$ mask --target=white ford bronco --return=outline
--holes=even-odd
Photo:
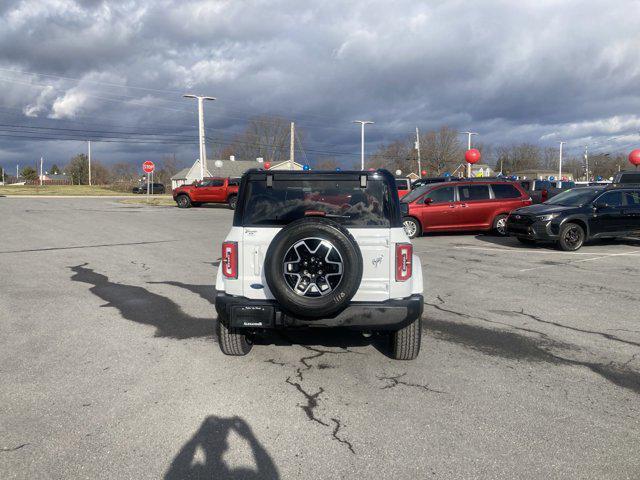
[[[387,170],[340,172],[275,171],[250,170],[242,178],[232,227],[222,246],[222,254],[216,280],[217,333],[222,352],[228,355],[245,355],[252,349],[252,336],[264,329],[283,329],[301,327],[342,327],[389,334],[392,358],[406,360],[417,358],[420,349],[423,302],[423,286],[421,265],[402,226],[402,214],[394,178]]]

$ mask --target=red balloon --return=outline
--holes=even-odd
[[[635,166],[637,167],[640,163],[640,149],[636,149],[632,151],[631,151],[628,157],[629,162]]]
[[[271,165],[270,162],[265,162],[264,165],[265,169],[270,169]]]
[[[481,157],[480,151],[476,149],[470,149],[465,152],[465,161],[471,164],[474,164],[480,161]]]
[[[427,172],[426,170],[422,170],[421,173],[422,176],[426,176]]]

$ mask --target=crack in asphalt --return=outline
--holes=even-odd
[[[6,447],[0,448],[0,452],[11,452],[16,451],[28,445],[31,445],[28,443],[23,443],[25,444],[21,444],[15,447]]]
[[[283,367],[289,365],[286,363],[278,362],[274,359],[268,359],[263,362],[265,363],[269,363],[274,365],[283,366]]]
[[[352,444],[347,440],[343,438],[338,437],[337,435],[342,426],[341,422],[337,419],[335,418],[331,418],[335,425],[334,429],[332,433],[333,438],[339,442],[340,443],[347,445],[352,454],[356,454]]]
[[[552,325],[573,331],[590,334],[598,335],[609,340],[615,341],[629,345],[640,347],[640,343],[623,339],[614,335],[603,332],[583,329],[562,324],[561,323],[543,319],[535,315],[527,313],[522,309],[521,311],[509,310],[492,310],[492,312],[503,314],[507,314],[511,313],[524,316],[532,319],[540,323]]]
[[[318,392],[312,393],[303,387],[303,383],[305,379],[304,373],[315,367],[308,361],[330,354],[360,353],[345,348],[341,351],[324,350],[305,345],[299,345],[303,348],[313,352],[313,354],[301,357],[298,361],[303,365],[296,367],[284,362],[279,362],[272,358],[263,362],[271,364],[281,367],[286,367],[290,366],[295,368],[295,376],[299,381],[292,380],[292,376],[287,377],[285,382],[293,387],[304,396],[307,404],[297,404],[304,412],[308,420],[316,423],[325,427],[330,427],[331,425],[316,414],[316,410],[320,404],[320,397],[325,391],[323,387],[319,387]],[[343,426],[339,418],[332,417],[331,419],[335,426],[332,433],[332,438],[342,444],[346,445],[352,454],[356,454],[352,443],[343,437],[338,437],[338,433]],[[319,365],[315,368],[321,369],[332,368],[323,363],[323,367]],[[291,343],[296,343],[288,339],[287,339]]]
[[[427,385],[420,384],[408,382],[400,379],[407,375],[407,371],[403,373],[395,376],[380,376],[376,377],[380,380],[384,380],[390,383],[380,388],[383,389],[391,389],[396,387],[400,385],[410,387],[421,389],[429,392],[441,394],[447,394],[448,392],[443,391],[431,388]]]
[[[314,415],[314,410],[319,406],[318,398],[324,391],[323,387],[319,387],[319,391],[314,394],[312,394],[303,389],[300,383],[291,381],[291,377],[288,377],[285,381],[290,385],[294,386],[299,392],[303,394],[307,401],[307,405],[299,405],[305,413],[310,421],[316,422],[326,427],[330,426]]]

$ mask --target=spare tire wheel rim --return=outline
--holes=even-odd
[[[296,294],[305,297],[320,297],[330,294],[341,282],[343,275],[343,259],[338,249],[328,240],[315,237],[308,237],[295,242],[287,251],[284,257],[284,277],[287,284]]]

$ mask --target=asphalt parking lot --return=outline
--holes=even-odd
[[[412,362],[396,362],[384,356],[384,346],[349,332],[291,333],[257,345],[247,358],[223,357],[214,338],[213,288],[220,246],[230,224],[231,212],[223,208],[179,209],[120,204],[111,199],[0,199],[0,478],[500,478],[638,478],[640,474],[640,241],[589,244],[576,253],[521,246],[516,240],[469,234],[422,237],[413,244],[422,259],[425,279],[425,324],[421,357]]]

